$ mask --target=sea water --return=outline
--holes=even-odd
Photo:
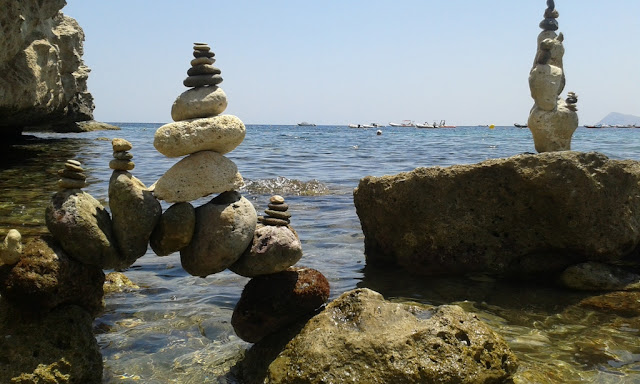
[[[346,291],[362,286],[382,293],[389,300],[430,305],[457,304],[480,317],[504,337],[520,360],[519,382],[566,382],[629,383],[640,382],[640,320],[593,312],[575,305],[589,295],[531,282],[516,285],[481,276],[435,279],[408,275],[406,271],[390,269],[379,271],[366,266],[362,232],[353,202],[353,191],[362,177],[388,175],[423,167],[468,164],[535,151],[529,130],[510,127],[465,127],[434,129],[400,128],[364,129],[330,126],[307,127],[264,125],[248,125],[245,141],[229,155],[246,181],[241,193],[253,203],[259,214],[265,209],[271,194],[284,195],[292,213],[291,224],[300,236],[304,254],[298,264],[320,270],[331,283],[331,300]],[[231,368],[250,345],[236,337],[230,324],[232,312],[248,279],[227,271],[204,278],[189,276],[181,267],[178,254],[158,258],[151,250],[124,273],[141,289],[106,296],[106,311],[95,320],[95,332],[104,360],[104,383],[181,383],[238,382]],[[112,172],[107,165],[112,158],[111,138],[121,137],[131,141],[136,168],[130,172],[149,186],[179,159],[166,158],[153,148],[153,135],[160,124],[115,123],[123,130],[68,134],[35,134],[36,138],[17,148],[21,151],[8,155],[0,168],[0,233],[3,237],[10,228],[17,228],[26,238],[45,233],[44,208],[56,188],[57,172],[70,157],[81,162],[89,178],[85,190],[108,207],[108,182]],[[614,159],[640,159],[640,129],[577,129],[571,146],[578,151],[598,151]],[[194,202],[195,207],[208,201],[211,196]]]

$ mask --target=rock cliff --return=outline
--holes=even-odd
[[[92,120],[94,105],[92,96],[87,90],[87,80],[90,70],[82,61],[84,33],[76,21],[60,12],[67,2],[63,0],[40,1],[36,0],[0,0],[0,28],[1,32],[0,49],[0,136],[18,134],[27,126],[64,124],[79,121]]]

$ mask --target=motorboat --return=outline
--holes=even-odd
[[[446,124],[445,120],[441,120],[439,126],[438,124],[438,128],[456,128],[456,126],[454,125],[446,125]]]
[[[409,120],[403,120],[402,123],[394,123],[390,122],[389,125],[389,126],[394,127],[415,127],[415,125],[413,121]]]
[[[316,125],[316,124],[303,121],[303,122],[296,124],[299,126],[311,126],[315,127]]]
[[[422,124],[417,123],[415,124],[416,128],[438,128],[438,125],[434,122],[435,123],[430,123],[426,122]]]
[[[514,126],[518,128],[527,128],[528,126],[529,125],[525,124],[514,123]]]

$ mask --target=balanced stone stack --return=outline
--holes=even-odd
[[[268,209],[263,212],[267,215],[263,217],[259,217],[259,221],[266,225],[279,226],[287,226],[290,222],[291,214],[287,212],[288,206],[285,202],[284,197],[277,195],[275,195],[270,198],[270,201],[268,205]]]
[[[185,270],[193,275],[202,277],[225,270],[241,256],[252,240],[257,221],[257,215],[254,206],[236,191],[244,182],[234,162],[223,156],[241,144],[245,136],[245,126],[239,118],[231,115],[222,115],[227,106],[226,93],[218,86],[222,81],[221,70],[213,66],[215,55],[207,44],[195,43],[191,65],[183,84],[191,89],[179,95],[172,107],[171,114],[174,122],[161,126],[154,135],[154,148],[167,157],[184,157],[173,166],[151,187],[156,198],[175,204],[166,211],[152,237],[152,249],[161,256],[180,250],[182,264]],[[221,194],[194,210],[190,202],[215,193]],[[190,224],[182,226],[183,219]]]
[[[544,18],[540,25],[543,30],[538,37],[538,46],[534,64],[529,76],[531,95],[535,102],[528,120],[528,126],[532,133],[536,151],[541,152],[570,150],[572,136],[578,125],[578,117],[576,111],[577,95],[571,91],[566,101],[558,97],[565,87],[565,76],[563,66],[564,49],[563,44],[564,36],[555,32],[558,28],[558,14],[553,0],[548,0]]]
[[[86,186],[86,176],[80,162],[70,159],[65,162],[64,169],[59,170],[58,173],[61,177],[58,181],[58,186],[61,190],[70,189],[80,189]]]
[[[124,269],[130,266],[147,251],[151,234],[159,220],[162,213],[161,205],[150,190],[138,179],[128,171],[134,169],[133,155],[129,152],[132,148],[132,144],[124,139],[116,138],[112,140],[113,155],[114,159],[110,161],[109,165],[113,172],[109,182],[109,204],[112,216],[112,229],[118,248],[120,256],[116,264],[111,266],[116,269]]]

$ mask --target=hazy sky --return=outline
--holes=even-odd
[[[495,124],[500,126],[526,122],[532,104],[527,81],[535,53],[538,26],[546,7],[546,0],[336,0],[314,1],[273,0],[269,1],[216,0],[69,0],[62,12],[77,19],[86,34],[84,62],[90,67],[89,89],[96,101],[95,119],[112,122],[169,122],[172,102],[186,89],[182,84],[192,57],[192,42],[208,42],[216,54],[216,66],[221,69],[229,105],[225,113],[236,115],[247,124],[294,124],[303,120],[319,124],[386,123],[410,119],[418,122],[440,120],[459,125]],[[556,0],[560,29],[565,34],[565,73],[568,81],[563,96],[570,90],[578,93],[580,124],[594,124],[610,112],[640,115],[640,0]]]

